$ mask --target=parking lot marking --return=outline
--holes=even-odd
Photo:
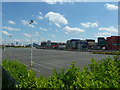
[[[71,61],[62,61],[56,60],[55,62],[49,63],[44,63],[47,64],[57,64],[67,62],[73,62]]]
[[[38,72],[39,72],[41,71],[35,68],[31,67],[32,69]]]
[[[43,67],[51,70],[52,68],[39,64],[38,64],[34,62],[34,64],[39,65],[37,66],[42,66]]]
[[[53,68],[59,70],[61,68],[67,68],[72,62],[72,61],[79,65],[81,69],[84,65],[86,65],[90,63],[90,59],[93,57],[98,61],[102,59],[103,58],[109,57],[107,56],[109,55],[96,54],[84,53],[83,51],[83,54],[78,52],[66,51],[68,52],[64,51],[63,53],[63,51],[47,50],[40,50],[42,49],[37,50],[33,50],[33,59],[35,60],[33,60],[36,64],[33,63],[33,67],[30,67],[30,48],[11,48],[12,52],[12,59],[18,60],[23,63],[28,65],[26,66],[28,67],[35,70],[38,74],[40,72],[41,74],[46,76],[46,73],[49,74],[51,73]],[[8,59],[9,61],[10,57],[9,54],[10,50],[6,48],[5,49],[2,53],[3,53],[2,57],[4,58],[2,59]]]
[[[58,65],[60,63],[55,64],[53,63],[49,63],[41,62],[46,65],[51,65],[56,67],[56,66],[61,68],[62,67],[64,66]]]
[[[39,72],[41,71],[35,68],[31,67],[32,69],[38,72]],[[28,67],[30,66],[28,65],[24,64]]]
[[[62,68],[63,66],[57,64],[51,63],[46,63],[53,66],[58,66],[56,67]]]

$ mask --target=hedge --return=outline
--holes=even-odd
[[[97,62],[96,63],[95,59],[91,59],[91,64],[88,65],[88,67],[84,66],[81,71],[79,67],[74,64],[76,63],[72,63],[67,70],[63,69],[62,68],[60,72],[57,72],[54,68],[53,73],[53,74],[47,78],[43,77],[45,76],[39,76],[41,77],[37,78],[35,72],[34,72],[26,67],[25,65],[20,63],[20,62],[13,60],[11,61],[7,60],[3,60],[3,68],[5,68],[19,84],[20,85],[14,85],[16,89],[17,88],[27,88],[31,89],[46,88],[51,88],[68,89],[72,89],[89,88],[120,88],[120,61],[118,58],[118,56],[113,56],[113,58],[109,57]]]
[[[93,52],[93,54],[105,54],[116,55],[120,55],[120,52]]]

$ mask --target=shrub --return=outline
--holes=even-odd
[[[13,60],[11,61],[7,60],[3,60],[3,61],[2,65],[5,70],[9,72],[7,73],[10,73],[13,78],[19,83],[19,86],[16,87],[23,88],[36,88],[36,83],[35,85],[36,79],[35,74],[32,70],[28,70],[26,66],[23,64],[22,64],[18,61]]]
[[[46,77],[41,76],[38,78],[35,77],[35,73],[30,70],[28,70],[26,66],[22,64],[17,61],[11,61],[3,60],[3,66],[19,83],[21,88],[28,88],[32,89],[45,88],[52,88],[67,89],[71,89],[88,88],[120,88],[120,84],[119,86],[120,80],[120,73],[119,75],[120,69],[120,61],[118,58],[118,56],[113,56],[113,58],[109,57],[100,61],[96,62],[94,58],[92,59],[91,60],[91,64],[88,65],[89,67],[84,66],[81,71],[78,66],[75,66],[75,62],[74,64],[73,62],[67,70],[63,69],[62,68],[60,72],[57,72],[54,68],[53,73],[49,78],[44,78]]]
[[[116,52],[93,52],[93,54],[105,54],[116,55],[120,55],[120,52],[118,51]]]

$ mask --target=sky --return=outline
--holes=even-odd
[[[32,35],[33,42],[38,43],[49,40],[53,41],[62,42],[66,42],[67,40],[74,39],[94,39],[97,41],[98,36],[99,37],[105,37],[114,36],[118,35],[118,3],[116,2],[62,2],[58,3],[54,2],[53,3],[47,2],[3,2],[2,5],[2,31],[3,43],[7,43],[8,44],[12,42],[14,43],[17,42],[23,44],[29,44],[31,39],[31,33]],[[30,24],[30,20],[34,20],[32,24]]]

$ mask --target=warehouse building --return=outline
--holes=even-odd
[[[65,49],[66,47],[66,43],[58,42],[52,42],[49,40],[47,41],[41,42],[41,48],[50,49]]]
[[[88,44],[86,40],[74,39],[70,39],[72,40],[67,40],[66,49],[73,49],[86,50],[88,48]]]
[[[106,43],[106,39],[103,37],[98,37],[98,46],[100,46],[100,49],[105,49]]]
[[[107,40],[106,47],[109,51],[110,50],[120,50],[120,36],[110,36],[112,37],[107,37],[107,39],[106,42]]]
[[[100,49],[100,45],[99,47],[98,44],[94,41],[96,40],[90,39],[86,39],[86,40],[88,44],[88,49],[91,50],[99,50]]]

